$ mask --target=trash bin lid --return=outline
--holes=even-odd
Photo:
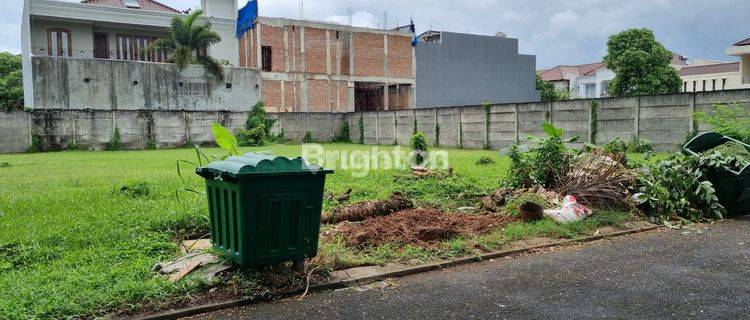
[[[196,173],[206,178],[211,177],[216,177],[219,175],[232,177],[257,176],[287,175],[306,174],[328,174],[334,172],[331,170],[327,170],[318,165],[310,164],[300,157],[296,158],[291,158],[253,153],[248,153],[242,156],[233,156],[229,157],[224,160],[211,162],[208,166],[196,168]]]

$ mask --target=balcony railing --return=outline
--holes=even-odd
[[[63,57],[80,58],[95,59],[114,60],[133,61],[156,62],[166,62],[168,58],[166,54],[160,54],[152,52],[131,53],[125,52],[121,52],[118,56],[118,52],[114,50],[99,51],[99,50],[75,50],[70,51],[64,50],[58,50],[54,52],[45,47],[32,47],[32,55],[37,56],[50,56]]]

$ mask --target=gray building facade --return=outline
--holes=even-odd
[[[518,53],[518,40],[501,35],[497,36],[488,36],[436,31],[428,31],[421,35],[416,48],[416,108],[443,107],[465,105],[479,105],[485,103],[501,103],[534,102],[540,100],[540,93],[535,89],[536,59],[535,55],[523,55]]]

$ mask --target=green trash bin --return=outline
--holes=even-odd
[[[727,210],[728,215],[733,216],[750,213],[750,164],[739,171],[735,171],[723,168],[722,169],[710,168],[706,173],[706,177],[714,186],[719,201]],[[698,157],[700,154],[730,141],[734,141],[743,145],[750,151],[750,146],[741,142],[716,132],[706,132],[695,137],[688,142],[683,148],[683,152],[687,155]]]
[[[249,153],[243,156],[233,156],[221,161],[212,162],[208,166],[196,168],[196,173],[205,178],[211,229],[211,239],[214,248],[242,267],[252,267],[288,261],[298,262],[306,258],[317,256],[317,252],[323,194],[326,175],[334,172],[315,165],[308,164],[301,158],[292,159]]]

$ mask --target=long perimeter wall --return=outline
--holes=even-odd
[[[272,130],[277,133],[283,129],[286,138],[300,141],[308,131],[315,141],[330,141],[345,121],[349,121],[351,141],[358,141],[360,116],[364,127],[364,143],[369,144],[391,145],[395,143],[405,145],[409,143],[416,122],[417,129],[423,131],[433,146],[438,140],[440,147],[478,149],[487,146],[497,149],[525,140],[524,135],[540,135],[541,125],[548,119],[555,125],[564,129],[567,136],[579,136],[586,142],[591,134],[591,100],[571,100],[554,102],[492,105],[488,107],[474,106],[369,112],[341,113],[277,113],[269,115],[278,120]],[[189,143],[210,144],[213,140],[210,131],[211,123],[218,122],[231,129],[243,127],[248,111],[154,110],[87,110],[37,109],[32,111],[0,112],[0,153],[22,152],[36,139],[41,150],[60,150],[73,143],[79,148],[96,150],[103,149],[112,138],[116,127],[120,131],[122,147],[126,149],[141,149],[151,144],[161,148],[181,146]],[[597,143],[603,143],[618,137],[627,141],[634,135],[650,140],[657,150],[677,150],[687,134],[694,129],[705,131],[706,127],[694,123],[692,115],[695,111],[711,111],[715,103],[736,104],[744,108],[750,118],[750,90],[725,91],[597,99]]]

